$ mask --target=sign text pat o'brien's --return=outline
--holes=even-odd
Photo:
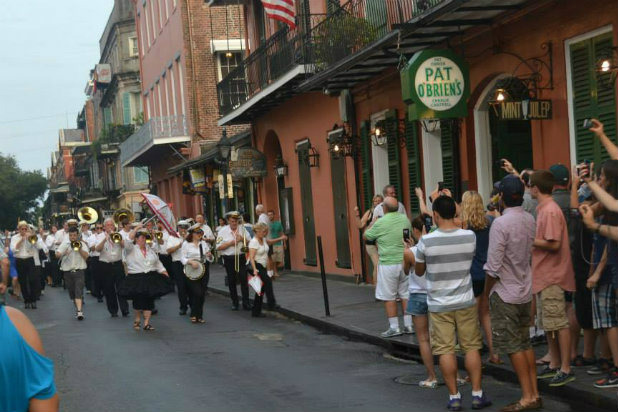
[[[465,117],[467,113],[466,102],[469,95],[469,80],[467,64],[458,56],[449,50],[425,50],[413,56],[401,73],[402,93],[404,101],[409,105],[409,120]]]

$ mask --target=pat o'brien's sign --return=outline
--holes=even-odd
[[[452,118],[467,117],[467,99],[470,93],[469,76],[467,63],[459,56],[449,50],[424,50],[414,55],[401,72],[402,95],[404,102],[408,104],[408,110],[409,120]]]

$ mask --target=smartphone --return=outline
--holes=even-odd
[[[433,223],[431,216],[427,215],[425,215],[424,218],[424,223],[426,231],[426,233],[430,233]]]
[[[403,231],[403,237],[404,241],[409,241],[410,239],[410,230],[406,228],[404,228]]]
[[[584,160],[584,162],[576,166],[577,172],[579,177],[582,178],[588,178],[590,175],[590,166],[591,162],[588,160]]]
[[[591,119],[584,119],[583,124],[583,128],[585,129],[589,129],[594,126]]]
[[[438,190],[440,193],[443,189],[444,191],[444,182],[438,182]]]

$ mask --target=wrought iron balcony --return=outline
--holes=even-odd
[[[184,115],[177,116],[157,117],[152,118],[138,129],[136,132],[120,144],[120,158],[122,167],[133,166],[149,166],[158,155],[166,155],[170,145],[190,143],[191,139],[189,135],[188,126]]]

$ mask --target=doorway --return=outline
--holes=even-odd
[[[514,166],[519,171],[533,167],[533,161],[531,131],[531,126],[530,121],[524,120],[499,120],[494,111],[490,109],[490,116],[489,116],[492,145],[492,159],[494,159],[492,166],[492,182],[500,181],[507,173],[501,168],[500,159],[508,159]]]

